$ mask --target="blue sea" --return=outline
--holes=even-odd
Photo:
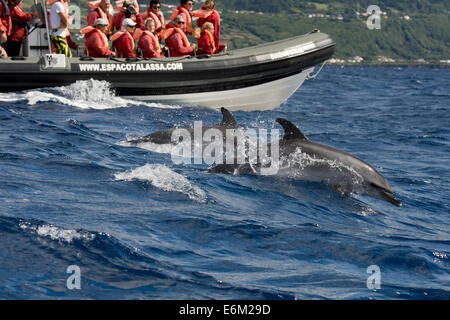
[[[274,120],[279,116],[295,122],[311,140],[347,151],[371,164],[389,181],[402,207],[362,195],[343,195],[325,185],[279,177],[233,176],[207,173],[208,164],[174,164],[169,153],[127,145],[126,140],[175,126],[190,126],[201,119],[204,125],[219,123],[222,115],[218,111],[187,106],[135,101],[114,95],[105,82],[86,81],[63,87],[0,94],[0,299],[450,299],[450,69],[325,67],[315,80],[306,81],[288,101],[273,111],[233,112],[237,120],[244,128],[282,129]]]

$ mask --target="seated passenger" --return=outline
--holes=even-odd
[[[220,17],[219,13],[215,9],[215,4],[214,0],[206,0],[204,4],[201,9],[202,10],[197,10],[193,12],[194,16],[199,18],[197,21],[198,28],[202,28],[205,22],[209,22],[213,24],[214,30],[213,35],[216,49],[215,53],[219,53],[225,48],[226,44],[220,44]]]
[[[215,53],[216,49],[214,40],[213,35],[214,31],[214,27],[212,23],[208,22],[207,22],[202,25],[202,30],[196,30],[195,35],[193,35],[197,38],[198,44],[198,45],[197,55],[207,54],[208,55],[212,55]]]
[[[112,16],[113,8],[111,4],[110,0],[98,0],[96,1],[87,2],[87,5],[92,9],[87,16],[87,22],[88,26],[94,26],[95,21],[100,18],[104,19],[108,22],[108,26],[106,28],[105,33],[108,34],[112,32]]]
[[[136,22],[135,22],[129,18],[123,19],[121,30],[116,32],[111,38],[113,45],[117,52],[117,57],[123,58],[136,57],[135,50],[135,44],[134,40],[133,35],[136,29]]]
[[[195,44],[190,44],[185,33],[186,28],[185,23],[184,16],[178,14],[172,22],[167,25],[167,30],[162,33],[161,36],[165,41],[166,46],[170,49],[170,57],[178,57],[190,55],[194,55],[196,46]]]
[[[151,0],[149,4],[149,6],[145,12],[141,15],[143,20],[145,20],[148,18],[152,18],[155,22],[155,33],[158,33],[162,31],[165,26],[165,21],[164,16],[161,10],[161,7],[160,0]]]
[[[113,25],[116,30],[121,30],[123,20],[128,18],[132,20],[137,23],[137,28],[144,28],[143,23],[142,17],[139,13],[139,6],[137,1],[125,1],[121,2],[119,0],[116,4],[118,12],[113,18]]]
[[[175,20],[176,16],[180,15],[183,16],[186,25],[184,33],[192,35],[194,30],[192,20],[192,18],[193,0],[180,0],[180,4],[177,8],[172,14],[170,18],[171,22]]]
[[[164,55],[162,55],[162,50],[160,46],[159,39],[154,33],[156,29],[155,24],[156,26],[154,19],[148,18],[145,22],[145,30],[141,30],[135,33],[135,38],[138,39],[138,47],[141,48],[143,54],[143,58],[164,58]]]
[[[84,34],[85,40],[85,45],[87,50],[88,55],[95,58],[107,57],[117,55],[109,49],[109,45],[107,35],[106,37],[105,31],[108,25],[108,21],[103,18],[99,18],[94,22],[93,26],[88,26],[80,30],[80,33]]]

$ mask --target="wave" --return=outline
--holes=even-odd
[[[91,233],[78,231],[71,229],[66,229],[55,226],[51,224],[47,224],[37,225],[30,222],[25,221],[19,223],[19,227],[23,230],[35,232],[38,235],[42,237],[47,237],[53,240],[57,240],[69,243],[72,243],[73,240],[84,240],[89,241],[95,239],[95,234]]]
[[[180,174],[173,171],[169,168],[163,165],[157,164],[147,164],[135,169],[115,174],[114,176],[115,180],[123,180],[128,181],[135,180],[148,181],[155,187],[167,192],[178,192],[187,195],[190,199],[201,203],[205,203],[207,198],[205,191],[191,183],[187,178]]]
[[[139,101],[116,96],[108,81],[88,80],[77,81],[71,85],[44,89],[36,90],[30,90],[22,92],[4,93],[0,93],[0,102],[7,102],[27,101],[27,105],[35,105],[42,102],[55,102],[82,109],[92,109],[101,110],[135,106],[144,106],[153,108],[172,109],[178,109],[182,107],[175,105],[171,105]]]

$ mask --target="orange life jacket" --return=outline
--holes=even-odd
[[[212,14],[214,13],[219,17],[218,22],[220,25],[220,17],[219,13],[215,10],[214,9],[210,10],[206,10],[200,9],[192,12],[193,16],[204,19],[208,17]]]
[[[212,48],[213,53],[215,53],[216,50],[215,45],[213,34],[208,30],[204,29],[206,30],[203,30],[209,37]]]
[[[154,35],[151,31],[147,30],[143,30],[139,29],[134,33],[133,38],[139,41],[141,37],[145,34],[150,36],[153,46],[154,50],[160,53],[162,52],[159,41],[157,36]]]
[[[175,31],[179,33],[182,37],[183,42],[186,47],[189,47],[190,45],[190,44],[185,33],[179,28],[173,27],[174,28],[169,28],[165,30],[165,31],[161,33],[161,38],[164,39],[168,39]]]
[[[132,51],[135,52],[135,44],[133,36],[127,31],[118,31],[110,37],[111,41],[113,41],[113,42],[119,39],[122,35],[127,34],[127,35],[130,39],[132,44]]]
[[[146,11],[141,15],[145,26],[145,20],[148,18],[150,18],[154,20],[155,22],[155,28],[156,30],[160,29],[163,25],[163,21],[160,20],[158,16],[154,13],[150,11]]]
[[[102,41],[103,39],[103,46],[108,49],[109,49],[109,42],[107,37],[103,32],[92,26],[88,26],[80,30],[80,33],[83,34],[87,34],[91,32],[98,32],[101,36]]]
[[[186,17],[186,29],[188,33],[192,33],[193,32],[193,28],[192,19],[190,12],[185,8],[181,6],[179,6],[172,14],[170,18],[170,20],[174,20],[176,16],[180,14],[180,13],[184,13],[184,14]]]

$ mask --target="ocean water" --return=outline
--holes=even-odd
[[[68,87],[0,94],[0,299],[450,299],[450,69],[350,68],[325,67],[316,80],[308,81],[283,105],[273,111],[233,112],[237,120],[244,128],[280,128],[274,118],[283,117],[296,123],[311,140],[347,151],[371,164],[386,177],[404,206],[400,207],[362,195],[344,195],[322,184],[291,180],[282,177],[232,176],[207,173],[208,164],[175,164],[165,149],[127,146],[125,140],[175,126],[188,126],[201,119],[205,125],[221,121],[220,112],[188,106],[138,102],[114,96],[107,83],[92,81],[80,82]],[[368,266],[379,267],[379,287],[368,286]],[[80,273],[80,289],[69,289],[73,274],[67,267],[76,265]]]

